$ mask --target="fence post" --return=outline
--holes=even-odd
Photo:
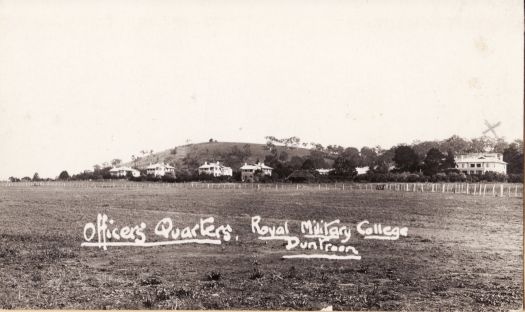
[[[344,184],[343,182],[342,189],[343,191],[345,188]],[[517,193],[517,187],[516,189],[516,195]]]
[[[516,184],[515,189],[515,197],[518,197],[518,187]]]
[[[500,196],[503,197],[503,193],[504,189],[503,188],[503,184],[500,184]]]

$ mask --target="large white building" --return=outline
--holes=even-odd
[[[319,169],[314,169],[321,175],[327,175],[331,173],[329,172],[331,172],[335,169],[329,169],[321,168]]]
[[[216,177],[221,176],[232,176],[233,170],[232,172],[232,168],[225,166],[221,165],[219,162],[211,163],[206,162],[198,168],[198,169],[199,174],[205,174],[212,175]]]
[[[128,171],[133,177],[137,177],[140,176],[140,171],[137,170],[129,167],[116,167],[109,170],[111,176],[114,177],[125,177],[128,175]]]
[[[149,175],[153,175],[158,177],[163,176],[167,174],[174,176],[175,176],[175,169],[174,167],[167,164],[161,163],[156,163],[158,164],[153,164],[146,167],[146,174]]]
[[[240,166],[241,174],[241,179],[244,183],[249,181],[253,182],[255,177],[255,171],[260,170],[262,174],[263,175],[267,176],[271,176],[273,168],[267,166],[263,163],[260,162],[256,164],[249,164],[245,163],[241,168]]]
[[[486,172],[493,172],[505,174],[507,173],[507,163],[503,161],[503,155],[500,153],[470,153],[468,154],[460,154],[455,157],[456,167],[459,171],[465,174],[482,174]]]

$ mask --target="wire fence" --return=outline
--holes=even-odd
[[[87,188],[94,188],[109,189],[113,188],[128,189],[154,188],[171,189],[181,189],[210,190],[217,189],[244,190],[248,189],[259,190],[284,190],[335,191],[402,192],[436,193],[459,194],[478,196],[507,197],[523,197],[523,184],[513,183],[325,183],[321,184],[309,183],[301,183],[297,184],[289,183],[214,183],[196,182],[174,183],[148,182],[114,181],[109,181],[55,181],[33,182],[0,182],[0,187],[4,188],[23,187],[43,187],[76,188],[80,189]]]

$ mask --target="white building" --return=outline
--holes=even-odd
[[[137,177],[140,176],[140,171],[137,170],[129,167],[117,167],[110,169],[110,175],[113,177],[126,177],[128,174],[129,171],[133,177]]]
[[[146,167],[146,175],[163,176],[169,174],[173,176],[175,176],[175,169],[174,167],[167,164],[161,163],[156,163],[158,164],[153,164]]]
[[[221,176],[232,176],[233,173],[232,168],[225,166],[222,165],[218,162],[214,163],[210,163],[206,162],[202,165],[198,169],[199,174],[205,174],[212,175],[216,177]]]
[[[365,174],[370,170],[369,166],[364,166],[366,167],[356,167],[356,170],[358,175]]]
[[[333,167],[332,169],[314,169],[321,175],[326,175],[330,174],[330,172],[334,171]],[[365,174],[369,171],[369,167],[367,166],[365,167],[356,167],[357,174]]]
[[[493,172],[505,174],[507,173],[507,163],[503,161],[503,155],[500,153],[470,153],[468,154],[460,154],[455,157],[456,167],[459,171],[465,174],[482,174],[486,172]]]
[[[249,181],[253,182],[254,181],[255,173],[259,169],[263,175],[267,176],[271,176],[273,168],[267,166],[263,163],[260,162],[256,164],[249,164],[245,163],[241,168],[240,166],[241,174],[241,179],[244,183],[245,181]]]
[[[314,169],[321,175],[327,175],[335,169],[326,169],[322,168],[320,169]]]

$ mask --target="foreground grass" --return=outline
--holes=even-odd
[[[106,308],[231,309],[319,309],[327,305],[346,310],[499,310],[520,308],[522,300],[522,198],[486,198],[461,195],[421,193],[314,191],[151,189],[68,189],[42,187],[0,188],[0,308],[79,308],[102,309]],[[292,224],[309,219],[337,219],[353,225],[364,219],[409,227],[409,236],[394,242],[359,240],[351,242],[364,258],[359,261],[303,260],[281,260],[285,251],[281,243],[263,243],[250,232],[250,216],[259,215],[276,223],[288,219]],[[213,216],[219,224],[229,223],[241,239],[219,246],[193,245],[140,248],[120,247],[107,250],[81,247],[83,225],[95,221],[97,213],[106,213],[122,224],[136,224],[144,220],[150,228],[167,215],[180,224],[192,225],[202,217]]]

